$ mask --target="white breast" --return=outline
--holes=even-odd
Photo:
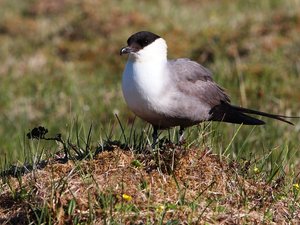
[[[148,61],[146,62],[140,62],[128,60],[126,67],[123,74],[122,83],[122,88],[124,97],[129,107],[135,114],[144,119],[148,121],[157,117],[158,117],[164,107],[160,106],[166,106],[168,103],[166,84],[168,77],[165,73],[166,72],[165,67],[165,62],[157,63],[154,64]]]

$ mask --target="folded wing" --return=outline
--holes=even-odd
[[[179,91],[187,95],[195,97],[199,99],[199,104],[203,104],[212,108],[222,102],[230,102],[229,96],[225,93],[224,89],[219,86],[213,81],[211,73],[209,70],[196,62],[182,58],[184,59],[170,60],[169,63],[172,78],[176,80],[177,87]]]

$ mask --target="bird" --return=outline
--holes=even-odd
[[[287,123],[293,125],[287,118],[296,118],[287,116],[272,114],[242,107],[231,104],[230,98],[223,88],[213,80],[211,71],[195,61],[187,58],[181,58],[169,60],[167,56],[167,43],[162,37],[149,31],[140,31],[133,34],[127,39],[127,46],[120,48],[120,55],[128,55],[128,59],[122,77],[122,90],[125,101],[134,114],[152,125],[153,129],[153,145],[154,147],[158,137],[158,130],[179,126],[180,141],[182,142],[185,128],[207,121],[218,121],[236,124],[251,125],[264,125],[265,121],[249,116],[252,114],[279,120]]]

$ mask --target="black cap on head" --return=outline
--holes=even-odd
[[[141,31],[139,32],[138,32],[129,37],[129,39],[127,41],[128,46],[137,45],[141,49],[155,41],[157,39],[161,37],[151,32],[145,31]]]
[[[131,53],[133,52],[137,52],[153,42],[157,39],[161,37],[151,32],[145,31],[141,31],[131,35],[127,41],[128,46],[127,47],[123,47],[120,51],[120,55],[125,54]]]

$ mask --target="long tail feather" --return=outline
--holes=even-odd
[[[283,118],[300,118],[298,117],[293,117],[282,115],[272,114],[259,111],[245,108],[237,106],[232,106],[231,104],[231,107],[240,112],[252,114],[259,115],[275,119],[282,121],[289,124],[294,125],[293,123]]]
[[[252,114],[259,115],[282,121],[289,124],[294,125],[293,123],[285,119],[288,118],[300,118],[300,117],[293,117],[281,115],[272,114],[259,111],[245,108],[237,106],[234,106],[224,102],[220,102],[222,103],[212,108],[210,112],[211,116],[210,120],[215,121],[221,121],[225,122],[241,124],[242,123],[246,125],[261,125],[265,124],[265,122],[247,115],[245,114]]]

